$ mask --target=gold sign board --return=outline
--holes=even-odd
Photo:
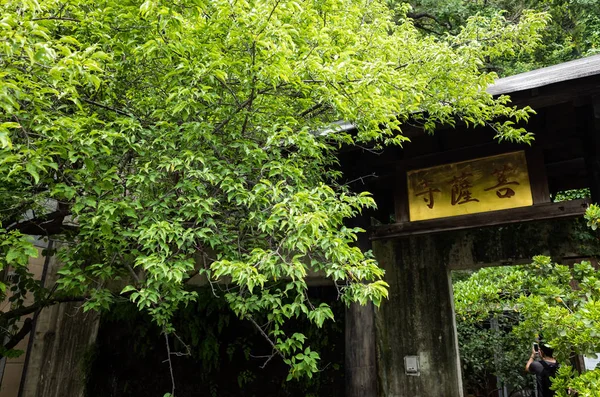
[[[410,220],[416,221],[528,206],[533,204],[526,159],[523,151],[494,156],[411,171],[407,173]]]

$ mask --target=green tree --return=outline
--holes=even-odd
[[[533,264],[525,266],[482,269],[466,280],[455,283],[454,289],[457,320],[461,334],[461,357],[468,373],[467,384],[482,385],[481,378],[486,374],[494,374],[504,382],[525,389],[529,382],[523,375],[522,370],[531,352],[531,343],[539,336],[549,345],[555,349],[555,356],[562,366],[553,384],[558,396],[565,397],[568,389],[576,391],[582,396],[596,396],[599,385],[600,367],[578,375],[570,365],[570,359],[575,355],[595,355],[600,349],[600,272],[587,261],[569,267],[553,263],[549,257],[539,256],[533,258]],[[591,224],[599,219],[600,208],[592,205],[586,216]],[[500,330],[483,329],[482,324],[494,318],[501,326]],[[478,337],[482,336],[496,342],[482,352]],[[495,360],[490,350],[491,346],[501,349],[501,360]],[[467,354],[462,356],[463,348]]]
[[[503,76],[510,75],[579,58],[600,52],[600,2],[593,0],[497,0],[472,1],[450,0],[409,0],[412,9],[409,15],[420,30],[428,34],[442,35],[459,33],[470,17],[489,17],[500,14],[504,15],[507,19],[515,21],[522,17],[525,10],[545,11],[552,18],[542,34],[542,43],[534,52],[516,51],[508,57],[494,60],[487,58],[485,67],[490,70],[494,70]]]
[[[205,0],[158,1],[111,0],[9,0],[2,3],[0,17],[0,178],[1,266],[21,274],[19,287],[10,286],[22,296],[32,292],[37,301],[32,307],[14,297],[14,311],[0,315],[1,329],[15,333],[15,318],[64,299],[84,299],[84,310],[109,308],[114,299],[128,299],[148,312],[165,333],[175,332],[170,321],[174,310],[198,297],[187,285],[196,280],[210,284],[239,317],[252,321],[290,367],[290,378],[317,371],[318,354],[304,344],[304,335],[282,328],[287,318],[305,316],[319,327],[334,315],[326,304],[314,306],[307,297],[307,273],[318,272],[336,284],[342,301],[379,304],[387,295],[383,273],[370,253],[362,253],[354,244],[360,229],[346,227],[344,221],[375,205],[368,193],[354,193],[340,183],[335,152],[342,145],[378,146],[403,144],[401,124],[410,117],[431,132],[439,123],[452,124],[458,121],[495,128],[499,140],[530,142],[533,136],[513,123],[527,119],[532,110],[512,108],[507,97],[493,98],[484,91],[496,75],[479,72],[484,61],[511,54],[516,47],[532,50],[538,44],[546,15],[527,12],[516,25],[500,17],[471,20],[459,34],[442,38],[422,36],[407,18],[396,24],[386,4],[380,1],[332,0],[289,1]],[[27,271],[28,258],[36,254],[27,235],[59,236],[58,256],[63,264],[58,288],[42,289]],[[353,131],[339,129],[339,119],[355,124]],[[406,6],[394,11],[404,16]]]

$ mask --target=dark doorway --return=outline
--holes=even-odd
[[[338,292],[332,287],[309,288],[311,300],[330,303],[335,316],[335,322],[329,321],[320,329],[306,321],[296,320],[289,324],[290,328],[307,336],[307,345],[321,354],[320,371],[311,378],[287,381],[288,369],[280,357],[275,357],[262,368],[271,352],[270,346],[249,322],[239,320],[229,309],[222,299],[215,299],[209,291],[200,291],[198,302],[180,310],[174,321],[179,337],[189,346],[190,355],[172,357],[177,397],[216,396],[220,397],[237,396],[344,396],[344,308],[342,303],[336,300]],[[89,358],[87,397],[161,397],[171,390],[171,384],[165,339],[157,326],[128,303],[122,305],[102,318],[96,345]],[[170,337],[172,352],[186,352],[187,348],[176,338]]]

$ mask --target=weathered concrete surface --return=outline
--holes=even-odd
[[[532,222],[521,224],[474,229],[457,232],[441,233],[431,237],[435,240],[435,248],[439,253],[438,259],[449,268],[453,270],[466,269],[475,269],[483,267],[531,263],[531,258],[536,255],[548,255],[557,261],[572,258],[586,258],[600,253],[600,247],[597,239],[581,219],[556,220]]]
[[[18,357],[0,360],[0,366],[4,365],[0,387],[0,397],[18,397],[23,370],[25,366],[25,359],[26,355],[23,354]],[[45,247],[40,240],[36,240],[35,243],[37,247],[39,256],[36,258],[30,258],[28,270],[32,273],[34,278],[41,279],[45,264],[45,257],[41,254]],[[25,351],[29,343],[30,337],[28,335],[14,347],[15,349]],[[2,301],[2,308],[9,309],[11,306],[8,295],[3,303]],[[34,303],[33,297],[29,296],[24,302],[25,306]],[[20,320],[17,324],[22,327],[26,317],[31,319],[34,315],[28,315]]]
[[[416,396],[459,397],[463,396],[461,376],[453,310],[453,300],[448,271],[440,255],[442,251],[430,235],[397,240],[373,242],[373,249],[380,264],[386,271],[385,279],[390,285],[388,298],[375,313],[378,368],[379,395],[387,397],[411,397]],[[421,374],[417,376],[405,375],[404,356],[419,356]]]
[[[89,348],[95,341],[98,328],[98,314],[94,312],[83,313],[80,307],[82,303],[64,303],[42,312],[46,315],[38,325],[36,331],[22,396],[27,397],[83,397],[85,389],[85,377],[86,373],[85,362]]]
[[[362,306],[355,303],[346,309],[345,320],[345,342],[346,346],[345,353],[345,371],[346,397],[357,397],[376,396],[377,392],[375,332],[374,323],[374,310],[372,304]]]
[[[375,313],[377,356],[378,395],[388,397],[404,396],[408,397],[419,396],[454,397],[462,395],[459,355],[457,347],[452,293],[449,271],[457,269],[476,269],[482,267],[530,263],[533,256],[542,254],[551,256],[556,261],[572,261],[600,254],[600,244],[581,219],[532,222],[525,224],[483,228],[398,239],[373,241],[373,249],[380,264],[386,271],[385,279],[390,285],[390,296]],[[405,375],[404,360],[405,355],[419,355],[421,368],[420,376]]]
[[[99,322],[99,315],[95,312],[82,313],[81,302],[64,303],[43,309],[37,317],[33,339],[28,356],[25,375],[19,397],[83,397],[85,390],[85,376],[86,372],[85,363],[88,351],[96,339]],[[53,285],[57,278],[57,272],[61,266],[53,256],[49,262],[46,285]]]
[[[372,304],[362,306],[358,304],[353,304],[345,310],[345,397],[364,397],[377,395],[377,364],[375,340],[374,308]],[[372,225],[370,217],[362,216],[352,220],[349,226],[367,229]],[[363,233],[358,236],[357,244],[361,250],[366,251],[371,250],[372,246],[367,233]]]

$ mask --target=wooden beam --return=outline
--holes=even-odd
[[[600,75],[594,75],[583,78],[555,83],[533,89],[529,89],[508,94],[511,98],[511,104],[518,106],[523,106],[527,105],[536,110],[556,104],[570,102],[584,96],[590,96],[600,93]]]
[[[583,106],[577,109],[576,127],[578,131],[583,133],[584,139],[585,163],[587,168],[588,182],[591,193],[592,200],[595,202],[600,202],[600,97],[596,96],[592,98],[591,106]]]
[[[376,240],[452,231],[481,227],[550,219],[582,216],[589,204],[589,200],[584,199],[555,203],[544,203],[526,207],[458,216],[411,222],[406,222],[374,227],[372,231],[371,239]]]
[[[407,177],[406,167],[405,169],[403,166],[398,166],[396,170],[396,184],[394,192],[395,221],[398,223],[406,222],[409,221],[408,194]]]
[[[543,151],[538,145],[526,150],[527,167],[530,180],[530,184],[533,202],[535,204],[547,203],[550,202],[550,197]]]

